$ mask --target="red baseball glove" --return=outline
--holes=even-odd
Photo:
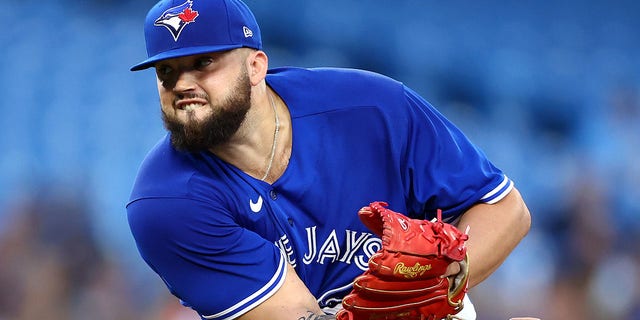
[[[442,221],[440,209],[437,213],[437,220],[433,222],[424,220],[412,219],[386,208],[387,202],[374,202],[358,211],[361,221],[374,233],[382,238],[382,248],[369,259],[369,270],[354,280],[352,292],[342,300],[343,309],[335,316],[339,320],[386,320],[401,319],[432,320],[449,319],[463,308],[462,302],[467,290],[468,282],[468,264],[465,243],[469,235],[461,232],[455,227]],[[447,267],[454,262],[460,263],[461,271],[454,277],[444,277]]]

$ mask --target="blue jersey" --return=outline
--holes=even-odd
[[[172,293],[199,313],[203,319],[232,319],[248,311],[275,293],[286,276],[286,263],[293,265],[297,273],[323,308],[334,307],[349,290],[352,280],[366,270],[368,258],[380,247],[380,242],[359,220],[356,211],[374,201],[386,201],[392,210],[404,213],[413,218],[431,219],[439,207],[448,221],[454,220],[472,205],[480,202],[493,203],[509,192],[512,182],[498,169],[452,124],[416,93],[399,82],[377,74],[358,70],[325,68],[317,69],[280,68],[268,71],[267,83],[285,102],[291,114],[293,138],[290,161],[282,176],[272,185],[252,177],[208,152],[190,153],[176,151],[166,136],[150,151],[141,166],[127,207],[130,226],[142,257],[163,280]]]

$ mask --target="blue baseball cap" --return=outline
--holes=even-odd
[[[262,49],[262,44],[260,30],[256,20],[250,9],[241,0],[161,0],[147,14],[144,27],[144,32],[148,57],[147,59],[131,67],[131,71],[143,70],[153,66],[156,62],[161,60],[205,53],[223,51],[243,47]]]

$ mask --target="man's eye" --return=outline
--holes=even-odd
[[[170,74],[173,70],[171,67],[167,66],[160,66],[156,68],[158,74],[161,75],[166,75]]]
[[[205,67],[209,65],[213,62],[213,59],[208,57],[204,58],[202,58],[197,60],[196,63],[196,68],[201,68]]]

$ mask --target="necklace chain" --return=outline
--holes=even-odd
[[[266,169],[266,171],[264,175],[261,179],[263,181],[267,178],[271,170],[273,163],[275,155],[278,134],[279,132],[279,128],[280,124],[278,115],[277,111],[272,94],[268,93],[269,99],[274,112],[275,118],[275,124],[274,137],[272,145],[271,152],[268,165]]]

